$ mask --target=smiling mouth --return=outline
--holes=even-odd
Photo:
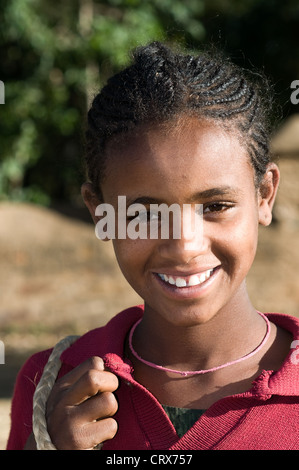
[[[197,286],[203,283],[209,279],[218,267],[199,273],[186,276],[177,276],[158,273],[157,274],[162,281],[169,284],[177,287],[182,288]]]

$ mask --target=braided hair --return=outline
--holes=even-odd
[[[87,174],[96,191],[100,194],[100,184],[104,175],[107,143],[117,136],[130,133],[141,125],[173,121],[182,115],[196,116],[200,119],[211,119],[237,129],[246,147],[255,172],[256,185],[260,183],[270,160],[269,150],[271,98],[266,97],[267,86],[262,90],[256,80],[248,76],[249,73],[234,64],[228,59],[217,53],[202,53],[196,56],[176,52],[162,43],[154,42],[148,45],[138,48],[133,52],[133,61],[129,66],[111,78],[95,98],[88,113],[86,136],[86,157]]]

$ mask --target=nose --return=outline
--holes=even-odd
[[[173,261],[174,259],[178,263],[187,263],[198,256],[207,253],[209,246],[209,238],[207,233],[205,233],[203,216],[202,205],[197,204],[194,206],[187,204],[183,204],[183,209],[180,214],[174,214],[172,221],[172,226],[169,231],[169,237],[165,239],[160,239],[159,251],[160,255]]]

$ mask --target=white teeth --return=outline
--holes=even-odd
[[[188,283],[188,286],[194,286],[199,284],[199,279],[198,275],[194,275],[190,276]]]
[[[185,287],[187,284],[186,280],[182,278],[176,278],[175,281],[176,286],[179,287]]]
[[[161,279],[166,282],[172,284],[170,285],[175,285],[178,287],[184,287],[188,286],[189,287],[198,285],[202,283],[208,279],[211,275],[214,269],[210,269],[200,274],[194,274],[189,276],[183,277],[179,277],[171,276],[164,274],[158,274]]]

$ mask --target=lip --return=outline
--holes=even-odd
[[[180,299],[186,299],[197,298],[205,295],[209,288],[214,282],[218,276],[220,271],[221,265],[215,267],[211,267],[206,269],[201,268],[200,270],[194,271],[194,270],[186,272],[178,271],[174,270],[172,271],[164,270],[166,271],[159,270],[159,272],[170,276],[184,277],[191,276],[195,274],[199,274],[209,270],[213,268],[213,272],[210,277],[199,285],[192,286],[178,287],[163,280],[159,277],[158,272],[153,272],[154,278],[159,285],[163,290],[165,294],[173,298]]]

